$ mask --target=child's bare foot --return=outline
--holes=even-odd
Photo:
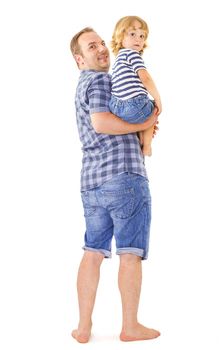
[[[120,340],[123,341],[128,341],[147,340],[157,338],[159,335],[160,337],[160,332],[156,330],[145,327],[143,325],[139,324],[137,324],[134,328],[125,330],[123,329],[120,335]]]
[[[150,145],[146,146],[144,145],[143,149],[142,150],[142,151],[145,156],[150,156],[148,157],[152,156],[152,149]]]
[[[74,338],[80,343],[87,343],[89,341],[91,334],[90,330],[84,331],[79,331],[79,329],[75,329],[77,330],[73,330],[71,334],[73,338]]]

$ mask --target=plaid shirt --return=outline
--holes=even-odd
[[[109,180],[114,176],[118,175],[125,172],[135,173],[147,177],[146,171],[144,165],[144,158],[140,146],[138,138],[136,133],[121,135],[112,135],[96,133],[91,123],[90,115],[99,112],[110,112],[109,107],[109,103],[111,96],[111,79],[109,74],[92,70],[83,70],[80,75],[75,97],[77,124],[80,138],[82,145],[83,157],[81,175],[81,191],[89,190],[98,186]]]

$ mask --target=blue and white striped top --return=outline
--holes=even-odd
[[[146,69],[144,62],[138,51],[130,49],[120,49],[112,69],[112,94],[119,99],[126,100],[133,97],[144,94],[147,95],[148,93],[138,76],[137,71],[140,69]]]

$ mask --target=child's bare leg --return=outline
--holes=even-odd
[[[140,131],[137,133],[138,139],[139,137],[139,142],[142,148],[143,146],[143,135],[144,131]]]
[[[148,129],[143,131],[143,148],[142,150],[144,155],[149,156],[153,155],[152,154],[152,149],[151,145],[154,131],[154,126],[152,126],[152,127]]]

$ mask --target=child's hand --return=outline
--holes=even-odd
[[[160,100],[156,100],[154,101],[155,103],[155,107],[157,107],[157,111],[158,109],[157,114],[158,115],[160,115],[162,111],[162,105]]]

